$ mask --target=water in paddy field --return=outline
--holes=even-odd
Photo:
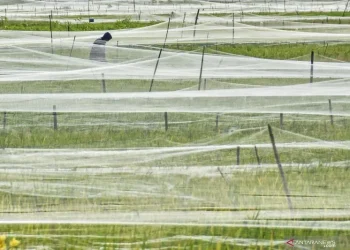
[[[22,249],[245,249],[284,249],[292,244],[297,249],[349,249],[350,211],[349,203],[350,115],[349,87],[350,71],[349,59],[350,21],[347,1],[116,1],[0,1],[0,248],[16,244],[13,238],[19,239]],[[114,37],[105,46],[106,60],[102,62],[89,59],[93,42],[107,31]],[[127,23],[121,30],[108,25],[117,21]],[[137,28],[128,27],[134,22],[144,24]],[[49,20],[50,14],[54,30],[51,35]]]

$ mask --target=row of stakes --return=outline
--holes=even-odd
[[[153,84],[154,84],[154,80],[157,70],[159,63],[159,62],[161,55],[166,43],[167,35],[169,33],[166,33],[165,42],[164,40],[163,48],[160,49],[155,67],[152,79],[151,80],[149,91],[150,92],[152,92]],[[204,62],[205,48],[207,47],[203,46],[202,54],[200,71],[198,85],[198,90],[201,90],[202,84],[202,77]],[[314,51],[312,51],[311,54],[311,58],[310,63],[311,61],[310,76],[310,83],[313,83],[314,61]],[[104,75],[104,73],[102,73],[102,78],[101,85],[103,94],[104,93],[106,93],[106,83]],[[208,79],[204,79],[204,84],[203,89],[206,90],[207,80]]]
[[[276,163],[278,167],[282,182],[289,209],[292,211],[293,209],[291,198],[285,176],[279,157],[275,143],[274,137],[271,126],[268,125],[269,134],[270,138],[273,148]],[[204,60],[205,46],[203,46],[201,65],[198,87],[198,90],[201,90],[202,76],[203,64]],[[56,105],[53,105],[53,126],[54,130],[58,130],[58,122],[57,118]],[[310,83],[313,83],[314,55],[314,53],[312,50],[311,55]],[[149,92],[151,92],[160,57],[162,52],[161,48],[158,58],[152,79],[150,87]],[[330,120],[332,127],[334,124],[332,109],[332,104],[330,98],[328,101],[329,104]],[[239,145],[236,149],[236,164],[240,166],[240,148]],[[102,76],[102,92],[106,94],[106,82],[103,73]],[[168,113],[164,112],[165,127],[165,131],[168,131]],[[257,147],[254,145],[254,149],[258,164],[261,165],[261,161],[259,156]],[[216,124],[216,131],[219,132],[219,114],[217,114],[215,122]],[[7,112],[4,112],[3,125],[3,129],[7,128],[6,127],[6,122]],[[280,113],[280,128],[283,129],[283,113]],[[225,180],[228,183],[219,167],[218,169],[221,175]],[[168,32],[167,32],[163,46],[163,49],[165,46]],[[206,79],[204,79],[204,90],[206,87]],[[51,45],[52,43],[52,31],[50,26],[51,31]],[[169,17],[168,29],[169,29],[170,19]],[[74,38],[72,49],[73,49],[75,38]],[[198,19],[198,14],[198,10],[196,19]],[[52,14],[50,20],[50,25],[51,27],[51,20]],[[52,48],[52,54],[53,52],[53,46]],[[194,34],[195,36],[195,29]]]
[[[279,157],[275,143],[273,134],[272,129],[269,124],[268,127],[270,137],[274,152],[275,158],[279,171],[283,184],[285,195],[287,199],[289,209],[292,211],[293,209],[289,191],[283,170]],[[154,79],[162,52],[162,50],[165,46],[169,28],[170,22],[170,17],[169,20],[166,36],[164,42],[163,47],[160,51],[150,86],[149,92],[151,92],[153,87]],[[202,76],[204,58],[205,50],[205,46],[203,46],[202,58],[201,63],[200,73],[199,77],[198,90],[201,90]],[[313,83],[314,57],[314,51],[312,51],[311,54],[310,82]],[[58,123],[57,119],[56,104],[53,107],[53,118],[54,130],[58,130]],[[330,121],[332,126],[334,125],[334,121],[332,111],[332,106],[331,99],[328,100],[330,116]],[[102,92],[106,94],[106,84],[104,74],[102,74]],[[168,113],[164,111],[165,127],[165,131],[168,131]],[[240,166],[240,147],[238,146],[236,150],[237,158],[236,164]],[[254,148],[258,164],[259,166],[261,163],[260,158],[258,154],[258,150],[256,146]],[[219,132],[219,116],[217,113],[216,118],[216,131]],[[280,128],[283,129],[283,112],[280,115]],[[3,127],[5,130],[6,126],[6,117],[7,113],[4,112]],[[204,79],[204,89],[206,89],[206,79]],[[226,180],[223,174],[220,170],[220,168],[218,168],[222,176]],[[197,21],[199,12],[198,10],[196,18],[196,23]],[[51,30],[51,45],[52,43],[52,28]],[[74,38],[72,47],[72,51],[74,45],[75,37]],[[52,54],[53,52],[53,46],[52,48]],[[194,34],[195,36],[195,29]],[[51,27],[51,21],[50,24]]]
[[[202,58],[201,63],[200,73],[199,77],[198,90],[201,90],[202,76],[203,66],[204,60],[205,46],[203,46]],[[160,56],[161,58],[162,49],[160,49],[160,54],[159,52],[158,58],[150,85],[149,92],[151,92],[153,86],[154,80],[159,62]],[[310,83],[313,83],[314,58],[314,51],[312,51],[311,54],[311,60],[310,79]],[[54,125],[54,129],[57,130],[58,126],[57,124],[57,120],[56,105],[53,106]],[[104,73],[102,73],[102,79],[101,84],[102,92],[106,94],[106,83],[104,75]],[[334,124],[332,112],[332,106],[331,99],[328,100],[329,106],[330,118],[332,126]],[[165,121],[165,129],[167,132],[168,128],[168,117],[167,112],[164,113]],[[283,128],[283,113],[281,113],[280,116],[280,127]],[[6,112],[4,112],[3,126],[4,130],[6,126]],[[217,115],[216,118],[216,128],[218,131],[218,125],[219,115]],[[204,91],[206,88],[206,79],[204,79]],[[167,36],[166,36],[163,47],[165,46],[165,44]],[[52,40],[52,35],[51,38]],[[75,41],[75,36],[74,39]]]
[[[293,209],[291,200],[285,176],[279,157],[275,143],[274,136],[270,124],[268,124],[268,129],[270,138],[273,148],[275,158],[279,171],[283,184],[284,191],[288,202],[289,209],[291,210]],[[54,130],[58,130],[58,123],[57,118],[56,105],[54,105],[53,108],[53,124]],[[240,146],[237,146],[236,151],[236,165],[240,165],[240,150],[241,150]],[[261,159],[260,159],[257,146],[254,146],[254,150],[258,165],[261,166]],[[165,129],[167,132],[168,128],[168,113],[166,112],[164,113],[165,123]],[[216,120],[216,128],[218,132],[219,115],[217,113]],[[6,118],[7,114],[8,113],[4,112],[4,121],[3,119],[4,125],[4,130],[6,126]],[[217,169],[225,180],[227,182],[220,168]],[[280,115],[281,120],[280,121],[282,125],[283,123],[283,114]]]
[[[58,122],[57,118],[56,105],[53,105],[53,114],[52,112],[53,118],[53,126],[54,130],[57,130],[58,128]],[[334,124],[334,120],[332,112],[332,103],[330,98],[328,101],[329,106],[330,118],[330,122],[333,127]],[[169,126],[168,119],[168,112],[164,112],[165,131],[168,131]],[[279,120],[279,124],[281,129],[285,128],[284,127],[284,114],[282,113],[280,113]],[[4,131],[6,129],[7,121],[7,114],[9,114],[5,111],[4,113],[3,111],[3,127]],[[218,131],[219,133],[219,119],[220,115],[218,114],[216,114],[215,125],[217,133]]]

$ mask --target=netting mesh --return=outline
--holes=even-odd
[[[0,223],[70,223],[103,224],[110,223],[216,225],[350,229],[347,221],[327,222],[318,219],[349,217],[348,161],[349,157],[350,65],[344,60],[330,57],[323,53],[315,53],[315,61],[311,65],[309,53],[286,59],[267,59],[221,52],[216,46],[263,43],[267,46],[279,44],[323,43],[322,49],[350,41],[349,24],[336,23],[339,17],[310,16],[304,17],[298,13],[309,11],[343,11],[346,1],[247,1],[232,3],[175,1],[171,4],[161,1],[123,2],[103,1],[92,4],[87,1],[0,1],[1,15],[11,20],[46,20],[52,9],[55,21],[78,23],[88,22],[88,17],[96,16],[96,22],[128,18],[144,21],[157,20],[157,24],[142,28],[109,31],[114,38],[106,44],[106,62],[89,61],[89,54],[94,40],[102,36],[105,31],[54,31],[52,41],[50,31],[0,31],[0,105],[2,130],[0,134],[0,205]],[[293,209],[291,213],[282,185],[271,144],[267,124],[272,125],[283,167],[286,173]],[[201,9],[198,24],[194,25],[197,9]],[[259,219],[250,218],[259,210]],[[285,16],[274,12],[296,13]],[[347,17],[341,17],[341,22],[348,22]],[[182,46],[188,46],[187,50],[176,49]]]

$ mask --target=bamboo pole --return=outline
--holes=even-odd
[[[203,46],[202,56],[201,65],[199,78],[198,89],[199,91],[201,87],[202,75],[203,70],[204,58],[205,50],[205,46]]]
[[[158,66],[162,51],[162,49],[160,49],[160,50],[157,61],[153,75],[150,86],[149,91],[150,92],[152,91],[152,87],[153,87],[154,80]]]
[[[287,198],[288,205],[290,210],[293,210],[292,201],[291,203],[290,195],[285,176],[280,160],[275,141],[272,129],[270,125],[268,123],[268,129],[270,138],[273,148],[275,159],[278,166],[278,167],[283,184],[283,186],[286,198]]]

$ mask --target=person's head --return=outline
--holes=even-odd
[[[108,32],[106,32],[101,38],[102,40],[107,41],[111,40],[112,38],[111,34]]]

